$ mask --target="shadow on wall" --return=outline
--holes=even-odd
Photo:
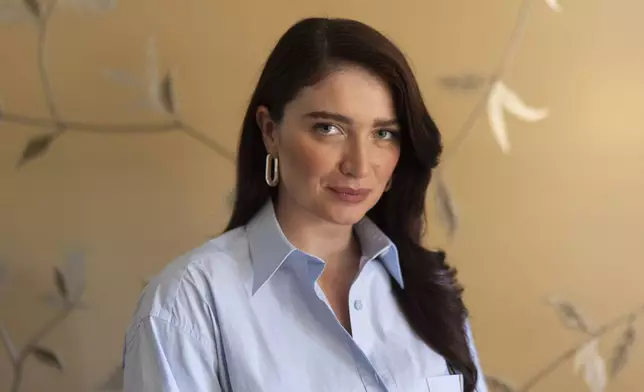
[[[144,79],[125,70],[109,69],[103,74],[115,83],[141,90],[145,108],[165,114],[164,122],[144,124],[113,124],[82,122],[61,117],[51,90],[48,68],[44,58],[45,44],[50,19],[58,7],[71,7],[92,12],[105,12],[117,7],[116,0],[52,0],[48,1],[28,0],[0,0],[0,23],[31,23],[38,32],[37,58],[40,81],[49,114],[48,119],[4,111],[0,106],[0,122],[45,129],[46,132],[29,140],[16,164],[16,170],[45,156],[60,137],[68,137],[74,132],[103,134],[114,133],[160,134],[170,132],[182,132],[234,164],[234,155],[217,142],[182,119],[175,96],[172,73],[158,70],[156,42],[153,37],[147,41]],[[443,175],[445,165],[452,159],[480,116],[487,113],[492,134],[503,153],[510,153],[510,142],[504,117],[507,112],[524,121],[534,122],[546,119],[549,110],[530,107],[502,81],[502,77],[517,50],[530,9],[531,0],[523,0],[507,47],[494,71],[488,77],[479,74],[451,75],[440,77],[438,82],[445,90],[480,94],[480,100],[457,133],[455,141],[446,152],[435,178],[435,202],[446,232],[452,237],[459,226],[455,207]],[[564,351],[517,388],[501,377],[486,375],[491,391],[514,392],[529,392],[563,364],[571,360],[592,392],[604,391],[608,383],[626,365],[636,337],[635,323],[644,313],[644,305],[601,326],[592,327],[573,304],[559,300],[549,300],[549,304],[558,312],[565,326],[579,332],[581,336],[579,344]],[[62,266],[53,268],[53,283],[57,296],[47,298],[58,310],[57,314],[34,333],[22,347],[15,346],[10,334],[3,326],[0,319],[0,335],[5,352],[12,366],[11,392],[19,392],[25,373],[25,361],[32,357],[45,365],[63,371],[63,362],[57,353],[41,344],[43,338],[62,323],[70,313],[84,306],[81,299],[85,285],[83,255],[71,256]],[[598,351],[598,343],[607,333],[620,329],[622,333],[607,364]],[[116,366],[97,390],[122,390],[123,374],[120,364]],[[0,282],[8,284],[8,270],[0,263]],[[546,0],[547,5],[557,12],[563,11],[556,0]],[[230,195],[229,204],[234,203],[234,192]]]

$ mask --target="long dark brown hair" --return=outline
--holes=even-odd
[[[382,34],[361,22],[345,19],[307,18],[293,25],[280,39],[267,60],[245,114],[237,157],[237,182],[234,209],[226,230],[231,230],[247,224],[269,199],[277,197],[277,188],[269,187],[265,181],[265,158],[267,153],[256,119],[258,106],[263,105],[269,109],[272,120],[278,123],[282,120],[285,107],[303,87],[312,85],[320,81],[337,67],[344,64],[358,65],[373,72],[389,85],[402,134],[400,159],[394,171],[392,187],[367,214],[397,246],[404,282],[404,289],[392,283],[398,303],[410,326],[425,343],[444,357],[452,369],[464,376],[464,392],[474,392],[478,374],[469,348],[465,324],[467,312],[462,299],[462,289],[456,281],[455,270],[446,264],[444,252],[431,252],[420,245],[425,218],[425,198],[432,171],[437,164],[442,148],[439,131],[427,110],[413,73],[402,52]]]

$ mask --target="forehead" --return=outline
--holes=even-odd
[[[290,105],[296,112],[306,112],[322,110],[345,115],[357,121],[371,121],[376,118],[395,118],[395,110],[390,91],[386,83],[376,75],[358,66],[347,66],[335,70],[319,82],[311,86],[303,88]]]

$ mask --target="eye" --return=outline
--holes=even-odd
[[[313,126],[313,129],[317,132],[322,135],[334,135],[342,133],[341,129],[337,126],[333,124],[329,123],[318,123]]]
[[[387,140],[398,139],[398,132],[388,130],[384,129],[380,129],[375,132],[375,137],[380,140]]]

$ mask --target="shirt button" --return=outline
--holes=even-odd
[[[359,311],[360,310],[363,308],[363,304],[361,300],[355,300],[353,304],[355,309]]]

